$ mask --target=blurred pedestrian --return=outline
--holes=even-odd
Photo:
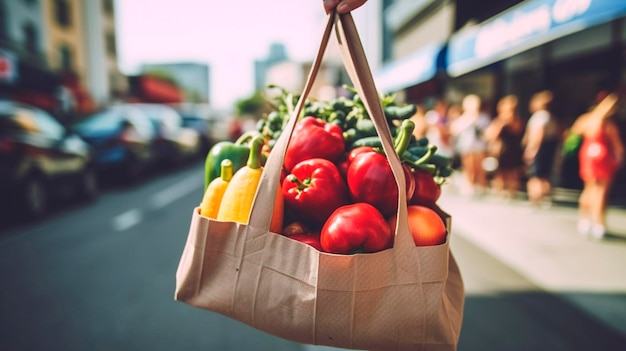
[[[618,169],[622,166],[624,158],[624,147],[616,123],[610,118],[614,115],[619,97],[613,93],[607,95],[589,112],[582,115],[576,120],[569,131],[582,136],[583,140],[579,150],[580,177],[583,181],[583,188],[579,200],[579,219],[578,228],[580,233],[586,236],[590,234],[592,238],[599,239],[604,237],[606,231],[605,226],[605,216],[607,200],[614,177]]]
[[[530,203],[535,206],[549,207],[551,204],[550,198],[551,190],[551,178],[554,160],[559,141],[558,134],[558,126],[555,118],[550,110],[550,105],[553,99],[553,92],[545,90],[532,95],[529,105],[531,116],[528,121],[523,138],[524,151],[523,156],[525,162],[528,166],[528,175],[527,190]]]
[[[419,104],[416,104],[416,113],[409,118],[415,125],[413,132],[414,137],[419,140],[421,138],[426,137],[427,127],[427,123],[425,117],[425,110],[423,106]]]
[[[425,120],[427,128],[425,135],[432,145],[437,146],[437,153],[444,156],[452,158],[454,152],[452,147],[451,138],[447,116],[448,108],[448,103],[442,98],[438,98],[434,103],[431,109],[428,110],[425,114]]]
[[[489,156],[495,158],[497,164],[493,180],[494,182],[494,189],[505,199],[511,200],[515,198],[516,193],[519,187],[520,172],[523,166],[523,150],[521,145],[524,132],[524,123],[517,112],[518,100],[515,95],[508,95],[501,98],[497,104],[497,114],[485,131],[485,138],[488,143],[488,152]]]
[[[450,127],[453,121],[457,119],[462,113],[462,107],[460,103],[450,103],[446,113],[447,121],[447,128],[450,140],[452,152],[452,167],[456,170],[460,169],[460,157],[456,149],[456,137],[452,133]]]
[[[326,13],[329,13],[332,9],[336,8],[338,13],[343,14],[351,11],[363,5],[367,0],[323,0],[323,5]]]
[[[450,131],[455,139],[455,148],[460,157],[461,167],[461,171],[464,176],[465,183],[462,188],[462,192],[466,195],[476,195],[480,196],[485,193],[487,185],[487,176],[482,164],[487,152],[487,144],[484,138],[483,133],[490,123],[490,117],[481,110],[481,98],[475,94],[468,94],[462,101],[462,114],[450,123]]]

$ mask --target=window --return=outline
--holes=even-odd
[[[59,54],[60,68],[64,71],[72,71],[73,60],[71,48],[66,45],[63,45],[59,50]]]
[[[1,42],[8,37],[7,22],[7,16],[6,11],[4,7],[4,4],[0,2],[0,42]]]
[[[35,25],[31,22],[27,22],[29,23],[24,24],[23,29],[24,47],[29,54],[36,55],[38,50],[38,40],[37,31]]]
[[[55,119],[47,113],[41,110],[33,110],[33,116],[36,122],[38,129],[41,133],[45,134],[55,139],[61,139],[65,132],[65,128]]]
[[[113,15],[114,9],[114,7],[113,0],[103,0],[102,3],[103,9],[105,13],[109,15]]]
[[[108,33],[106,36],[106,49],[108,54],[115,56],[117,52],[116,47],[116,38],[114,33]]]
[[[70,7],[69,3],[65,0],[55,0],[54,5],[55,3],[55,12],[56,20],[59,25],[63,27],[71,27],[71,14]]]

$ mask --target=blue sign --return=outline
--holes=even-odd
[[[430,80],[435,76],[439,68],[443,68],[443,62],[439,62],[439,57],[444,47],[444,44],[430,44],[404,58],[389,64],[385,66],[375,74],[374,79],[378,90],[382,92],[392,92]]]
[[[455,77],[508,57],[558,38],[620,17],[626,14],[626,1],[620,0],[528,0],[476,26],[461,30],[450,38],[447,57],[447,70],[449,75]]]

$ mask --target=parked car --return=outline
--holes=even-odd
[[[74,130],[94,147],[96,154],[95,158],[99,173],[108,176],[123,176],[123,181],[136,182],[148,173],[156,160],[154,149],[157,133],[150,119],[142,110],[128,105],[115,105],[91,115],[74,125]]]
[[[212,138],[212,127],[213,121],[201,115],[188,112],[182,112],[181,115],[183,119],[183,126],[197,131],[200,137],[200,141],[201,143],[199,152],[203,155],[206,155],[214,143],[214,141]]]
[[[99,189],[92,149],[82,138],[61,124],[49,113],[29,105],[7,100],[0,100],[0,195],[0,202],[28,218],[39,218],[44,216],[56,201],[70,197],[86,200],[94,200],[99,194]]]
[[[202,136],[207,139],[211,145],[221,141],[225,141],[230,139],[229,132],[232,122],[233,111],[229,109],[221,109],[215,108],[207,103],[196,103],[185,102],[170,105],[180,112],[183,117],[184,124],[199,131]]]
[[[184,126],[181,114],[171,107],[166,105],[151,103],[134,103],[128,105],[138,107],[148,115],[157,131],[156,142],[156,150],[158,163],[163,166],[176,166],[197,158],[201,151],[201,136],[196,130]]]

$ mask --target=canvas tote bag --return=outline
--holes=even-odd
[[[364,350],[456,350],[463,317],[464,289],[459,269],[450,251],[449,240],[438,246],[416,247],[409,231],[403,173],[399,158],[394,149],[389,128],[351,15],[336,15],[331,12],[318,53],[301,97],[285,129],[268,157],[247,225],[213,220],[199,215],[198,208],[193,211],[188,237],[176,275],[175,299],[196,307],[219,313],[275,336],[301,343]],[[399,209],[394,247],[380,252],[348,255],[323,253],[306,244],[269,231],[272,210],[286,148],[316,75],[334,25],[345,65],[376,126],[399,187]],[[450,231],[450,217],[442,213],[448,224]]]

